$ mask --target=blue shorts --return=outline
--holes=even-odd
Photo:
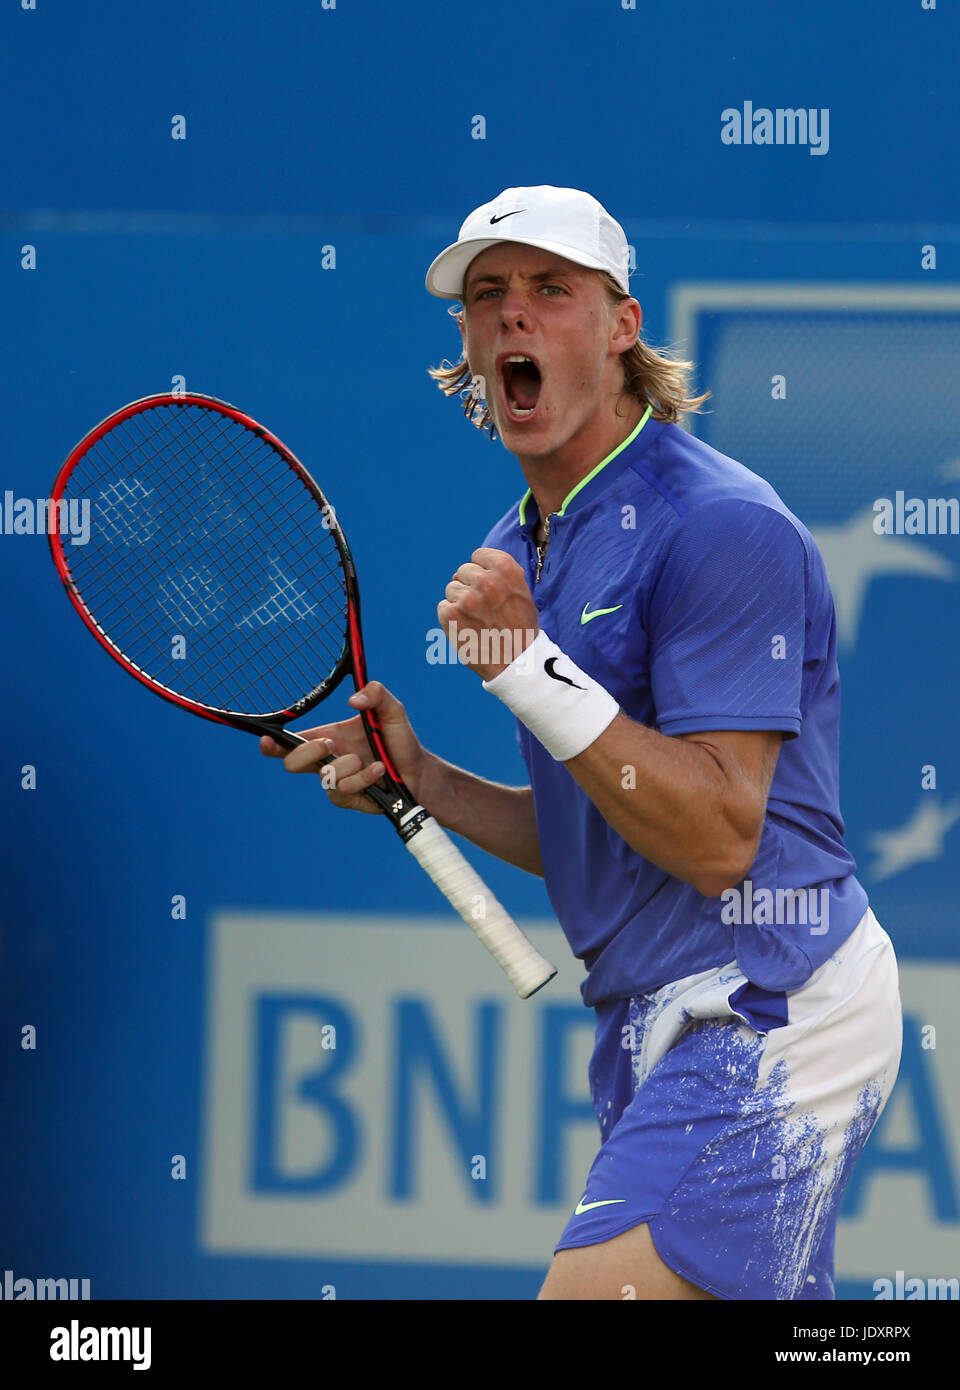
[[[850,1172],[892,1089],[899,1068],[902,1020],[896,957],[888,935],[868,910],[854,932],[800,989],[773,994],[750,984],[734,963],[679,980],[651,994],[600,1004],[589,1081],[604,1142],[588,1174],[585,1190],[555,1249],[595,1245],[646,1222],[661,1259],[675,1272],[724,1300],[832,1299],[834,1239],[838,1209]]]

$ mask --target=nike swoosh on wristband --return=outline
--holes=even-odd
[[[623,1203],[627,1199],[609,1199],[592,1202],[585,1202],[582,1197],[575,1210],[575,1215],[582,1214],[594,1208],[606,1205]]]
[[[588,605],[585,603],[580,620],[582,626],[598,616],[611,613],[617,611],[623,607],[623,603],[614,607],[599,609],[588,613]]]
[[[585,689],[566,677],[557,673],[552,669],[558,658],[554,657],[549,657],[544,663],[544,669],[547,675],[556,680],[568,684],[574,688],[582,690]]]

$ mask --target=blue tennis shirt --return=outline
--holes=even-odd
[[[627,716],[668,736],[711,730],[781,730],[783,737],[756,860],[736,895],[710,899],[635,852],[607,822],[572,776],[518,720],[518,741],[532,787],[546,889],[573,951],[589,972],[581,987],[585,1004],[635,995],[736,959],[747,980],[772,993],[799,987],[851,934],[869,905],[845,844],[838,792],[839,685],[834,605],[821,555],[812,537],[765,480],[674,425],[654,421],[648,412],[634,431],[571,492],[550,522],[550,538],[540,578],[536,580],[538,510],[530,492],[495,525],[483,544],[509,552],[525,569],[542,628],[575,663],[612,693]]]

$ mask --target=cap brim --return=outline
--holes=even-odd
[[[454,243],[438,255],[431,264],[425,278],[425,284],[429,293],[437,297],[462,300],[463,283],[468,267],[477,256],[490,247],[504,244],[511,241],[549,251],[586,268],[602,270],[607,268],[603,262],[581,253],[571,254],[573,248],[542,239],[504,236],[496,238],[478,238]]]

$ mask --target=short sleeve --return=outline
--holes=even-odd
[[[761,503],[731,499],[702,506],[681,518],[667,542],[649,598],[647,614],[651,683],[658,730],[667,735],[714,730],[780,730],[790,738],[800,733],[805,624],[806,550],[801,533],[786,515]]]

